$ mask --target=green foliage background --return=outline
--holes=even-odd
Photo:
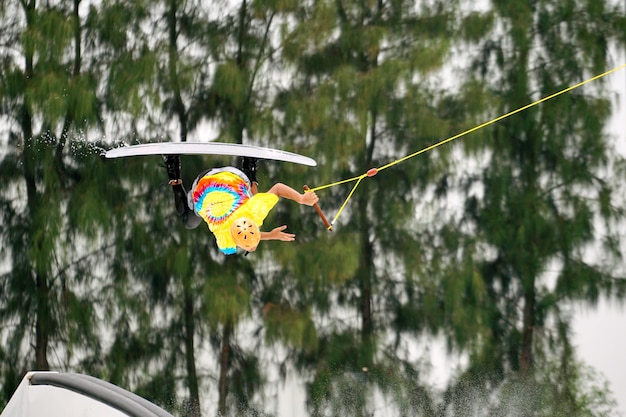
[[[571,306],[594,306],[603,296],[623,300],[624,162],[605,128],[613,107],[603,79],[364,180],[329,234],[313,210],[284,200],[266,220],[267,228],[286,223],[297,236],[296,243],[266,242],[250,256],[221,256],[207,227],[186,231],[177,218],[160,157],[105,160],[100,153],[115,146],[153,141],[213,140],[272,147],[305,154],[318,160],[318,169],[261,160],[259,175],[261,189],[279,181],[295,187],[322,185],[354,177],[616,66],[612,53],[626,44],[626,17],[618,5],[606,0],[492,0],[481,7],[463,0],[204,1],[156,0],[55,1],[7,0],[0,1],[0,202],[0,403],[5,404],[26,371],[36,369],[88,373],[136,392],[179,416],[278,415],[275,402],[285,381],[298,381],[304,388],[302,409],[310,415],[602,416],[615,414],[615,402],[604,380],[578,358],[571,339]],[[443,391],[430,383],[427,351],[443,340],[447,353],[468,365],[452,370]],[[235,158],[184,156],[182,175],[187,184],[206,167],[239,163]],[[332,218],[350,192],[350,184],[318,190],[323,207]]]

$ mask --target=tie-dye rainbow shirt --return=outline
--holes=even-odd
[[[258,193],[252,196],[249,182],[242,172],[240,176],[237,169],[219,170],[210,171],[195,181],[191,194],[191,200],[195,212],[204,219],[210,229],[215,235],[219,249],[226,254],[236,254],[236,245],[230,233],[230,227],[233,221],[241,217],[247,217],[253,220],[260,229],[265,218],[278,201],[278,196],[270,193]]]

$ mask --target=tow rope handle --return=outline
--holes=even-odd
[[[313,206],[323,222],[329,232],[332,232],[332,226],[325,216],[318,203],[315,203]],[[306,185],[304,185],[303,189],[304,188],[305,192],[311,189]]]

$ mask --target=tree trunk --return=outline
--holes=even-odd
[[[533,346],[534,317],[535,303],[535,294],[534,281],[525,292],[524,299],[523,324],[522,339],[522,343],[520,355],[520,372],[524,377],[532,370],[533,362],[532,346]]]
[[[373,261],[374,253],[370,237],[370,223],[367,215],[368,211],[368,193],[363,193],[359,199],[361,218],[362,259],[361,263],[362,267],[360,272],[361,280],[361,297],[360,304],[362,323],[362,337],[363,341],[366,345],[368,354],[367,362],[364,366],[371,365],[373,345],[372,337],[374,333],[374,327],[372,313],[372,278],[375,274]],[[371,123],[369,128],[371,140],[366,152],[365,159],[365,163],[367,167],[371,166],[376,139],[376,124],[377,112],[371,109]],[[372,64],[368,62],[364,63],[365,69],[369,68]],[[367,61],[364,57],[363,61]]]
[[[35,329],[35,366],[37,370],[49,370],[49,364],[47,358],[49,318],[49,289],[46,277],[38,270],[39,266],[35,264],[30,270],[34,270],[36,308]],[[36,148],[33,143],[32,118],[26,100],[22,105],[20,121],[23,137],[22,150],[24,180],[26,185],[28,217],[32,227],[34,212],[38,206],[38,200],[35,175],[36,168],[35,163],[36,159],[34,153]],[[26,49],[25,53],[24,72],[25,84],[29,85],[34,75],[33,57],[34,53],[32,49]],[[34,24],[35,8],[35,1],[24,3],[27,27],[31,28]],[[32,239],[38,234],[31,227],[30,234],[30,245],[36,245],[39,243]]]
[[[49,305],[48,301],[49,293],[49,289],[46,278],[37,273],[36,278],[37,305],[36,312],[36,342],[35,346],[36,366],[36,370],[45,371],[50,370],[48,361],[47,360],[48,336],[49,318]]]
[[[361,238],[362,242],[361,255],[361,266],[359,269],[359,284],[360,296],[359,305],[361,320],[361,337],[363,345],[363,355],[360,366],[364,367],[368,367],[372,365],[373,355],[373,346],[374,322],[372,308],[372,287],[373,265],[373,250],[369,235],[369,225],[365,214],[362,214],[360,221],[361,223]],[[367,213],[367,194],[365,194],[359,199],[360,213]]]
[[[230,342],[233,329],[233,325],[228,321],[223,328],[222,347],[220,357],[220,369],[218,386],[219,392],[218,406],[217,415],[218,417],[226,415],[226,401],[228,393],[228,373],[231,349]]]
[[[184,278],[184,320],[185,342],[185,350],[187,373],[187,382],[189,393],[189,403],[188,416],[193,417],[200,417],[200,401],[198,380],[195,363],[195,352],[194,343],[195,327],[193,301],[193,295],[190,286],[189,278]]]
[[[188,135],[188,116],[185,104],[182,99],[180,86],[178,80],[178,75],[177,71],[178,67],[177,28],[177,22],[176,17],[178,1],[171,0],[168,14],[168,38],[169,36],[168,66],[169,80],[172,87],[174,110],[179,120],[180,136],[181,141],[185,142]]]

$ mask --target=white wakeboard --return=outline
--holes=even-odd
[[[214,142],[154,142],[152,143],[147,143],[120,147],[111,149],[103,154],[107,158],[115,158],[133,156],[160,155],[218,155],[248,157],[260,159],[265,159],[295,163],[310,166],[317,166],[316,161],[311,158],[298,154],[280,150],[255,146],[238,144]]]

